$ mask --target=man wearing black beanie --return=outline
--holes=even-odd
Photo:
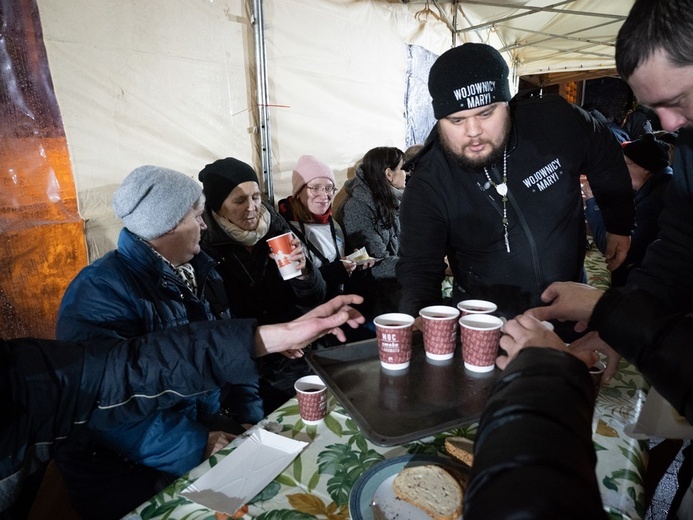
[[[607,127],[595,121],[588,113],[557,96],[511,100],[507,64],[499,52],[486,44],[465,43],[442,54],[431,67],[428,83],[437,124],[429,136],[425,150],[418,154],[414,171],[403,196],[400,216],[402,229],[397,277],[404,290],[400,310],[416,316],[422,307],[440,302],[446,256],[454,275],[453,304],[467,298],[491,300],[498,305],[499,313],[509,318],[541,303],[540,294],[552,281],[582,281],[586,239],[579,178],[582,173],[588,177],[602,209],[608,234],[607,263],[614,270],[624,260],[633,227],[634,206],[629,176],[618,142]],[[566,341],[573,329],[564,325]]]

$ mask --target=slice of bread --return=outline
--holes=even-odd
[[[463,490],[459,482],[452,474],[442,467],[434,464],[427,464],[404,468],[395,478],[393,482],[393,490],[396,496],[420,509],[436,520],[457,520],[461,516],[463,500]]]
[[[472,440],[459,436],[453,436],[445,438],[445,450],[455,459],[465,464],[471,468],[474,460],[473,451],[474,443]]]

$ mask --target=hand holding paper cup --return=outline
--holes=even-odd
[[[269,246],[272,254],[276,262],[283,280],[289,280],[301,275],[301,272],[297,265],[289,259],[292,249],[291,241],[293,234],[288,232],[266,240]]]
[[[327,388],[319,376],[313,375],[298,378],[294,385],[299,405],[299,411],[301,418],[305,424],[317,424],[324,419],[327,413]]]
[[[499,317],[487,314],[470,314],[461,317],[459,321],[463,357],[465,368],[474,372],[488,372],[493,371],[498,353],[500,333],[503,322]]]
[[[426,307],[420,310],[419,314],[422,320],[423,338],[425,351],[428,358],[436,360],[444,360],[452,358],[456,347],[458,318],[460,314],[459,310],[453,307],[439,305]]]
[[[398,313],[387,313],[377,316],[374,320],[381,364],[383,368],[391,370],[400,370],[408,367],[411,359],[411,347],[413,330],[414,318],[408,314]]]

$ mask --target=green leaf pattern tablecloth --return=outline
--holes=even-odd
[[[378,446],[367,441],[360,429],[330,394],[328,417],[318,425],[305,426],[300,419],[296,400],[292,399],[256,426],[310,443],[291,465],[258,495],[236,517],[263,520],[345,520],[349,518],[348,507],[349,493],[358,477],[371,466],[385,459],[409,453],[444,454],[444,439],[451,434],[474,438],[477,427],[476,423],[401,446],[391,447]],[[624,426],[635,421],[646,394],[648,386],[635,368],[622,361],[619,370],[612,380],[601,388],[593,420],[594,444],[599,459],[596,470],[605,508],[612,519],[643,519],[645,514],[644,479],[647,460],[646,442],[633,439],[623,434]],[[180,496],[180,492],[234,449],[244,438],[240,438],[177,481],[129,515],[128,519],[176,519],[181,520],[226,519],[227,515],[211,511]],[[588,251],[586,262],[589,283],[605,289],[609,282],[609,275],[599,254]]]
[[[296,400],[292,399],[256,426],[310,443],[294,462],[252,501],[243,517],[261,520],[348,519],[348,500],[350,491],[357,478],[372,465],[386,459],[409,453],[444,454],[444,438],[450,435],[475,436],[477,424],[472,424],[401,446],[385,447],[375,445],[366,440],[359,428],[334,398],[330,396],[328,417],[318,425],[305,426],[300,419]],[[598,400],[593,424],[595,446],[598,456],[597,474],[605,506],[611,518],[643,518],[645,501],[643,481],[646,464],[646,443],[629,438],[623,432],[624,426],[634,420],[644,397],[643,379],[633,367],[623,362],[620,370],[611,382],[602,388]],[[237,439],[232,446],[224,449],[140,507],[129,518],[154,519],[222,519],[228,516],[213,512],[180,496],[180,492],[231,451],[243,439]]]

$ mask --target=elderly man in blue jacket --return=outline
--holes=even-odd
[[[135,422],[176,406],[188,396],[210,391],[229,381],[237,380],[239,374],[247,371],[257,357],[284,351],[300,356],[300,349],[319,337],[331,332],[344,342],[345,337],[339,326],[346,324],[355,329],[365,319],[349,305],[362,302],[362,297],[345,295],[333,299],[292,322],[249,328],[248,320],[226,320],[204,321],[167,329],[128,340],[103,340],[81,343],[69,343],[42,339],[24,338],[0,342],[0,447],[0,517],[22,519],[27,517],[46,466],[55,450],[55,446],[75,428],[85,424],[98,429]],[[116,502],[99,514],[100,518],[121,516],[126,507]],[[252,341],[245,341],[252,331]]]
[[[201,186],[190,177],[170,169],[150,165],[137,168],[128,175],[113,196],[115,214],[126,224],[119,237],[118,247],[82,270],[66,290],[59,310],[56,338],[62,341],[85,341],[101,339],[125,339],[189,323],[231,318],[221,278],[214,269],[215,261],[199,249],[200,235],[206,227],[202,218],[204,202]],[[250,363],[237,372],[232,384],[225,387],[223,392],[232,396],[235,407],[230,413],[234,421],[220,411],[220,391],[216,388],[189,396],[171,407],[157,411],[137,420],[86,426],[72,433],[56,454],[56,462],[65,480],[73,507],[86,518],[107,513],[115,516],[128,511],[198,464],[216,448],[227,443],[231,435],[243,431],[242,424],[254,423],[264,417],[256,365]],[[256,323],[252,320],[238,320],[239,326],[228,342],[242,347],[252,343]]]

